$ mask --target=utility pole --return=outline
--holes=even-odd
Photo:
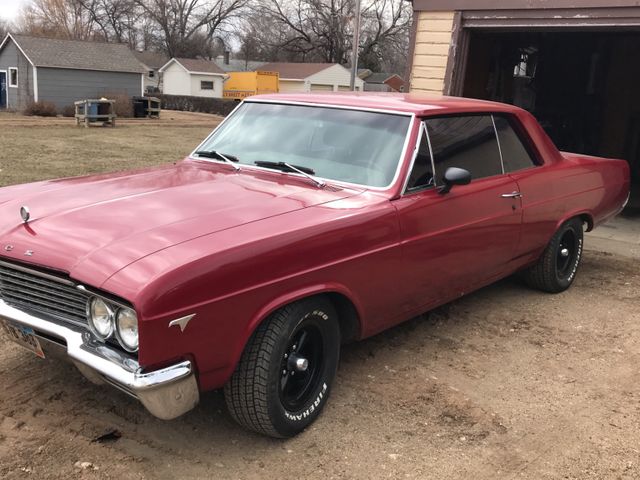
[[[360,34],[361,8],[361,0],[355,0],[356,4],[356,10],[354,26],[353,44],[352,53],[352,67],[350,83],[350,87],[351,91],[355,91],[355,81],[357,74],[358,65],[359,45]]]

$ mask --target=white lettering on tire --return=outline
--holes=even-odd
[[[300,413],[296,414],[291,413],[285,410],[285,416],[288,420],[295,421],[300,421],[305,419],[311,415],[320,405],[325,397],[328,387],[326,383],[323,383],[322,388],[315,400],[311,404],[307,409]]]

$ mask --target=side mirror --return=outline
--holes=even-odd
[[[464,169],[455,167],[449,167],[446,171],[443,179],[444,183],[444,186],[440,187],[439,192],[441,194],[445,194],[449,192],[454,185],[468,185],[471,181],[472,177],[470,172]]]

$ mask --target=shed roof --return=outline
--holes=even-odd
[[[173,58],[168,62],[175,61],[181,65],[188,71],[191,73],[204,73],[224,75],[225,73],[215,62],[206,60],[198,59],[177,58]]]
[[[169,61],[169,57],[162,53],[155,52],[149,51],[133,51],[133,53],[138,60],[143,64],[152,69],[158,69],[165,65]]]
[[[268,71],[273,71],[278,72],[281,79],[288,79],[303,80],[310,76],[320,72],[335,65],[340,65],[336,63],[298,63],[276,62],[271,63],[267,63],[261,66],[259,70]]]
[[[127,45],[122,44],[45,38],[10,34],[5,39],[0,46],[0,50],[10,38],[14,41],[32,64],[37,67],[42,67],[99,71],[109,71],[131,73],[143,73],[142,67]]]

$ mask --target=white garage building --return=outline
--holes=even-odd
[[[228,75],[215,63],[211,61],[196,59],[172,58],[158,71],[162,74],[163,82],[163,94],[176,95],[218,98],[223,97],[224,82]]]
[[[336,63],[276,63],[263,64],[259,70],[266,71],[278,72],[280,78],[279,89],[281,93],[294,92],[327,91],[350,91],[350,71],[341,65]],[[355,89],[362,92],[364,83],[362,79],[356,77]]]

